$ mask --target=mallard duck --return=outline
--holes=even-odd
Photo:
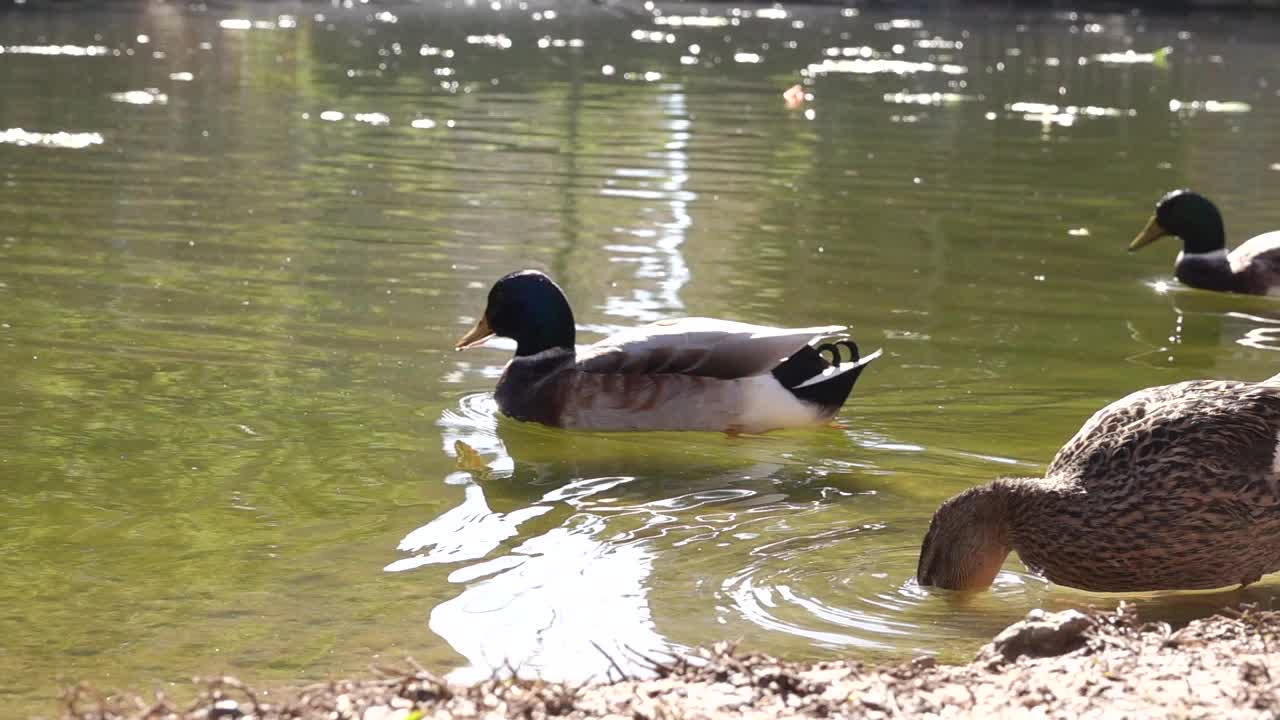
[[[1094,414],[1057,454],[1042,479],[1002,479],[963,492],[944,503],[935,513],[922,544],[916,578],[922,584],[961,591],[988,588],[1011,549],[1017,551],[1024,564],[1053,582],[1087,590],[1108,592],[1205,589],[1248,584],[1280,568],[1280,375],[1260,383],[1201,380],[1145,389],[1118,400]]]
[[[516,350],[498,382],[495,397],[499,410],[512,418],[558,427],[589,430],[705,430],[746,433],[827,422],[838,412],[866,364],[880,354],[859,357],[857,346],[846,337],[815,345],[846,330],[840,326],[787,329],[705,318],[666,320],[618,333],[576,352],[574,315],[562,290],[544,273],[527,269],[503,276],[490,290],[485,311],[473,328],[455,344],[456,351],[473,347],[496,335],[516,340]],[[849,351],[850,360],[841,360],[841,349]]]
[[[1249,239],[1228,254],[1226,250],[1223,222],[1217,207],[1204,196],[1189,190],[1174,190],[1161,198],[1153,215],[1144,228],[1128,246],[1131,252],[1143,247],[1166,235],[1178,236],[1183,240],[1183,248],[1175,263],[1175,275],[1184,284],[1201,289],[1251,294],[1267,294],[1280,291],[1280,231],[1268,232]]]

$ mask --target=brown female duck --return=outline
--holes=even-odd
[[[1249,294],[1268,294],[1280,291],[1280,231],[1269,232],[1251,238],[1229,253],[1225,248],[1225,236],[1222,218],[1216,206],[1204,196],[1189,190],[1175,190],[1162,197],[1156,207],[1156,212],[1129,246],[1131,252],[1145,246],[1166,235],[1178,236],[1183,240],[1183,248],[1175,263],[1175,275],[1184,284],[1201,289]]]
[[[1251,583],[1280,568],[1280,388],[1280,375],[1259,383],[1231,381],[1192,381],[1138,391],[1095,413],[1057,454],[1042,479],[1003,479],[959,493],[937,509],[922,545],[917,574],[920,584],[960,590],[988,588],[1011,549],[1031,568],[1054,583],[1095,591],[1139,591],[1212,588]]]
[[[494,396],[500,411],[513,418],[559,427],[589,430],[707,430],[731,432],[757,432],[829,421],[843,404],[864,367],[880,353],[860,358],[855,344],[846,338],[814,346],[815,342],[846,330],[840,326],[786,329],[704,318],[662,321],[616,334],[578,352],[575,347],[575,323],[571,308],[561,289],[541,272],[526,270],[505,275],[492,286],[483,316],[454,348],[468,349],[495,335],[516,340],[517,348],[500,379]],[[850,352],[851,360],[841,360],[841,348]]]

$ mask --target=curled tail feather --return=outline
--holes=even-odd
[[[852,340],[843,339],[804,348],[789,357],[771,371],[776,380],[799,399],[818,406],[822,415],[828,418],[836,413],[846,400],[864,367],[881,354],[879,350],[865,357],[861,357],[857,346]],[[842,357],[842,350],[848,351],[850,357],[846,362]],[[823,354],[830,353],[830,361]]]

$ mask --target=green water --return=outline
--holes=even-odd
[[[105,687],[163,688],[197,674],[233,672],[263,687],[362,671],[371,660],[406,657],[465,678],[507,662],[557,678],[604,676],[608,653],[671,651],[724,638],[794,658],[894,659],[927,652],[958,660],[1031,607],[1113,606],[1119,599],[1046,586],[1011,558],[992,592],[961,602],[913,584],[916,549],[934,507],[952,493],[1001,475],[1036,475],[1091,411],[1136,388],[1199,377],[1259,378],[1280,370],[1280,304],[1171,288],[1172,241],[1131,256],[1124,249],[1164,190],[1191,183],[1221,203],[1233,242],[1279,226],[1280,36],[1272,17],[1104,15],[947,9],[899,14],[806,6],[758,16],[727,5],[659,7],[719,27],[672,25],[631,2],[417,6],[247,5],[236,11],[120,3],[93,10],[30,0],[0,12],[0,479],[0,698],[11,711],[47,711],[61,684],[83,676]],[[714,434],[573,435],[496,420],[490,393],[507,351],[451,352],[499,274],[527,265],[548,269],[571,295],[584,343],[630,325],[688,313],[783,325],[851,324],[863,349],[884,348],[833,427],[734,439]],[[1147,616],[1179,621],[1241,598],[1269,604],[1280,589],[1273,580],[1238,594],[1136,597]],[[814,101],[789,111],[781,95],[808,67],[837,59],[806,79]],[[1166,62],[1106,62],[1097,55],[1174,47]],[[456,441],[478,450],[489,471],[460,469]],[[1185,109],[1206,100],[1248,103],[1229,112]],[[899,93],[964,95],[936,106]]]

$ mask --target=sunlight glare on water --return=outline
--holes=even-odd
[[[960,660],[1030,608],[1110,606],[1120,599],[1048,586],[1011,557],[990,592],[967,596],[922,588],[913,580],[920,541],[940,501],[995,476],[1037,475],[1092,411],[1139,387],[1198,377],[1260,378],[1275,372],[1280,316],[1273,300],[1192,292],[1171,278],[1176,240],[1126,253],[1162,193],[1192,184],[1220,203],[1232,244],[1279,225],[1280,158],[1271,150],[1280,116],[1280,36],[1274,25],[1232,15],[1060,12],[958,6],[903,15],[869,6],[592,3],[397,4],[394,8],[119,3],[57,7],[33,0],[0,11],[0,82],[9,101],[0,110],[0,470],[6,481],[0,598],[0,696],[8,709],[48,712],[55,676],[147,691],[179,678],[233,672],[266,687],[361,672],[371,660],[407,657],[467,679],[507,668],[575,681],[638,668],[636,660],[727,639],[787,657],[898,660],[923,653]],[[522,266],[546,269],[571,297],[582,345],[640,323],[693,314],[784,326],[849,325],[863,353],[883,349],[832,426],[759,435],[567,433],[498,418],[491,391],[514,346],[503,339],[457,354],[452,345],[480,315],[492,281]],[[1214,610],[1220,595],[1128,595],[1150,619],[1184,620]],[[1273,580],[1232,597],[1267,604],[1277,596]]]

